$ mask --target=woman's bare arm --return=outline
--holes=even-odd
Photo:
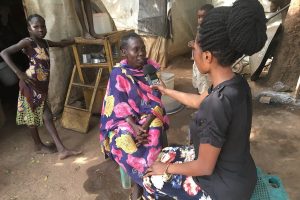
[[[23,49],[25,49],[29,47],[30,45],[30,41],[26,39],[24,39],[18,42],[18,43],[11,46],[3,50],[0,54],[3,59],[7,64],[19,78],[24,74],[17,66],[13,60],[12,61],[11,55],[18,52],[19,51]]]
[[[153,88],[151,89],[156,89],[160,90],[161,93],[171,97],[183,104],[190,107],[198,109],[200,105],[204,99],[208,94],[207,92],[202,93],[201,95],[197,94],[188,93],[182,92],[175,90],[166,88],[164,84],[163,83],[160,85],[156,85],[150,86]]]
[[[166,163],[159,162],[155,162],[147,171],[145,175],[146,176],[157,175],[161,175],[165,172],[172,174],[179,174],[187,176],[200,176],[211,175],[213,172],[219,155],[221,150],[221,148],[217,148],[209,144],[200,144],[199,147],[199,155],[198,159],[190,162],[182,163],[173,163],[169,165]]]
[[[65,47],[71,45],[75,43],[74,39],[65,39],[67,40],[62,40],[58,42],[50,41],[52,40],[47,40],[49,47]]]
[[[211,175],[213,172],[219,155],[221,150],[221,148],[217,148],[209,144],[200,144],[199,147],[199,155],[198,159],[193,161],[179,164],[174,164],[170,165],[168,169],[168,173],[175,174],[180,174],[188,176],[200,176]]]

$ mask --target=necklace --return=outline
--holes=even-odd
[[[45,49],[46,53],[47,52],[49,58],[50,53],[49,55],[49,45],[47,40],[43,39],[41,40],[44,41],[45,41],[46,45],[46,47],[45,48],[41,47],[37,41],[31,37],[30,37],[35,43],[39,49]]]

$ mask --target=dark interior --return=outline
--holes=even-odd
[[[8,1],[1,1],[0,4],[0,49],[1,51],[6,48],[16,43],[22,39],[29,36],[28,35],[26,21],[22,0],[12,0]],[[0,97],[2,104],[4,108],[12,104],[16,107],[17,98],[18,94],[18,81],[13,85],[7,86],[0,82]],[[14,61],[21,70],[24,71],[28,68],[28,61],[26,56],[21,52],[19,52],[12,56]],[[0,62],[4,62],[2,58],[0,56]],[[5,73],[4,70],[1,70],[0,73]]]

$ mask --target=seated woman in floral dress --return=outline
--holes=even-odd
[[[125,170],[135,183],[132,195],[132,198],[135,199],[142,194],[142,177],[146,170],[157,158],[162,148],[161,134],[168,128],[168,120],[165,110],[162,105],[160,92],[156,90],[152,90],[143,73],[143,65],[150,64],[158,69],[158,64],[146,58],[146,52],[144,43],[141,37],[134,33],[130,33],[122,38],[121,43],[121,52],[126,59],[121,61],[120,65],[114,67],[110,75],[102,110],[100,126],[100,140],[106,154],[115,161]]]

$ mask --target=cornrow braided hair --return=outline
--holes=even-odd
[[[199,41],[201,47],[203,51],[211,51],[221,65],[226,66],[231,65],[240,57],[244,54],[247,55],[251,55],[259,51],[264,45],[267,39],[266,30],[266,19],[262,5],[256,0],[237,0],[232,7],[218,7],[211,10],[205,17],[201,25]]]
[[[45,22],[45,20],[41,15],[37,14],[31,14],[33,15],[29,15],[27,19],[27,25],[30,26],[30,23],[33,18],[39,18]]]
[[[203,4],[205,5],[201,6],[199,10],[205,10],[203,11],[207,12],[214,8],[215,7],[211,4]]]

